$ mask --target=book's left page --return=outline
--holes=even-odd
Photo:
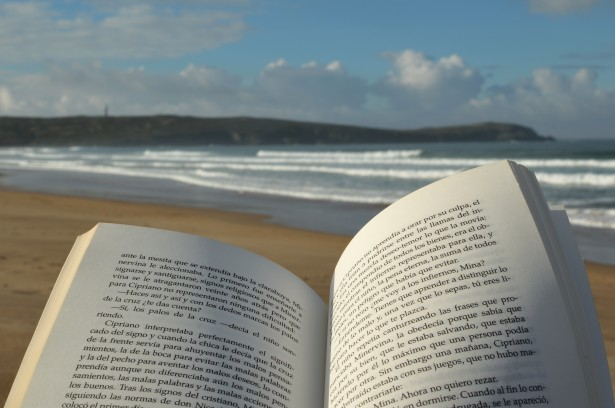
[[[28,364],[23,363],[5,407],[115,407],[233,407],[313,407],[322,404],[326,329],[326,307],[320,298],[300,279],[271,261],[242,249],[191,235],[138,227],[99,223],[86,244],[79,239],[74,250],[81,254],[71,257],[80,261],[69,284],[56,285],[28,352],[30,356]]]

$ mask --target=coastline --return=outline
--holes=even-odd
[[[5,400],[24,353],[61,267],[77,236],[87,231],[99,222],[113,222],[176,230],[203,236],[243,247],[277,262],[297,275],[327,301],[329,282],[338,258],[350,239],[349,235],[318,232],[284,226],[269,222],[262,215],[159,204],[149,204],[94,198],[71,197],[58,195],[12,191],[0,188],[0,290],[0,336],[3,346],[0,355],[0,401]],[[612,380],[615,376],[615,297],[615,266],[585,262],[603,334]]]
[[[157,204],[204,209],[217,209],[261,216],[265,222],[304,230],[353,236],[370,220],[388,205],[382,204],[349,203],[341,201],[306,199],[255,193],[244,193],[232,190],[216,189],[201,186],[197,187],[173,180],[135,176],[53,170],[55,171],[21,170],[3,170],[0,174],[0,190],[8,190],[110,200],[146,204]],[[612,249],[615,238],[615,229],[581,226],[573,224],[573,231],[580,251],[583,257],[595,263],[615,266],[615,253]]]

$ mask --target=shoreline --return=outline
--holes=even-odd
[[[290,197],[251,193],[244,193],[236,191],[193,186],[172,180],[133,176],[125,176],[67,171],[13,170],[1,170],[0,175],[0,190],[7,190],[97,199],[111,200],[142,204],[154,204],[185,207],[198,209],[231,211],[260,216],[268,223],[317,232],[337,234],[353,236],[370,220],[386,207],[386,204],[366,204],[304,199]],[[582,256],[595,263],[615,266],[615,253],[612,249],[615,238],[615,230],[573,225],[573,232]]]
[[[289,227],[334,234],[353,235],[368,221],[385,208],[385,204],[366,204],[316,200],[242,192],[190,185],[172,180],[133,176],[125,176],[67,171],[56,171],[43,172],[36,170],[1,170],[0,175],[0,190],[17,191],[109,200],[143,204],[157,204],[200,209],[231,211],[262,216],[269,222]]]
[[[3,346],[0,355],[0,401],[5,400],[23,356],[61,267],[78,235],[84,233],[99,222],[114,222],[175,230],[203,236],[242,247],[266,257],[288,269],[309,285],[326,301],[328,297],[329,283],[337,260],[350,239],[349,235],[326,233],[284,226],[271,222],[263,215],[161,204],[148,204],[106,199],[79,197],[9,190],[2,187],[0,191],[0,288],[0,336]],[[603,334],[612,380],[615,375],[615,267],[586,261],[586,267]]]

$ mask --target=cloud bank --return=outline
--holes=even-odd
[[[371,83],[346,71],[339,60],[324,64],[309,62],[301,66],[292,66],[283,60],[273,61],[265,66],[255,80],[249,83],[233,73],[213,67],[189,65],[179,72],[162,74],[140,69],[122,69],[106,67],[100,64],[61,66],[51,66],[45,72],[12,76],[0,84],[0,113],[4,115],[44,116],[82,114],[99,115],[107,105],[111,114],[131,115],[165,113],[205,116],[223,116],[244,115],[404,128],[485,121],[517,122],[536,127],[539,131],[563,137],[602,136],[591,132],[593,128],[615,128],[615,93],[600,89],[596,83],[598,74],[588,69],[580,69],[569,76],[546,68],[540,69],[509,84],[485,86],[484,76],[456,55],[432,58],[411,49],[395,53],[384,54],[391,68],[378,81]]]
[[[248,29],[241,13],[223,10],[213,7],[190,7],[181,9],[136,2],[122,2],[112,11],[91,8],[86,4],[87,10],[73,14],[61,13],[47,3],[31,2],[0,2],[0,53],[3,63],[24,63],[52,61],[100,60],[109,59],[170,58],[215,48],[241,39]]]

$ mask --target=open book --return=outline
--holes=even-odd
[[[515,163],[504,161],[451,176],[406,196],[377,215],[352,240],[340,258],[332,281],[328,307],[307,285],[290,272],[256,254],[218,242],[185,234],[131,226],[100,224],[78,238],[60,274],[13,385],[5,407],[51,408],[248,407],[546,407],[613,407],[613,398],[604,348],[586,275],[563,208],[549,208],[532,173]]]

